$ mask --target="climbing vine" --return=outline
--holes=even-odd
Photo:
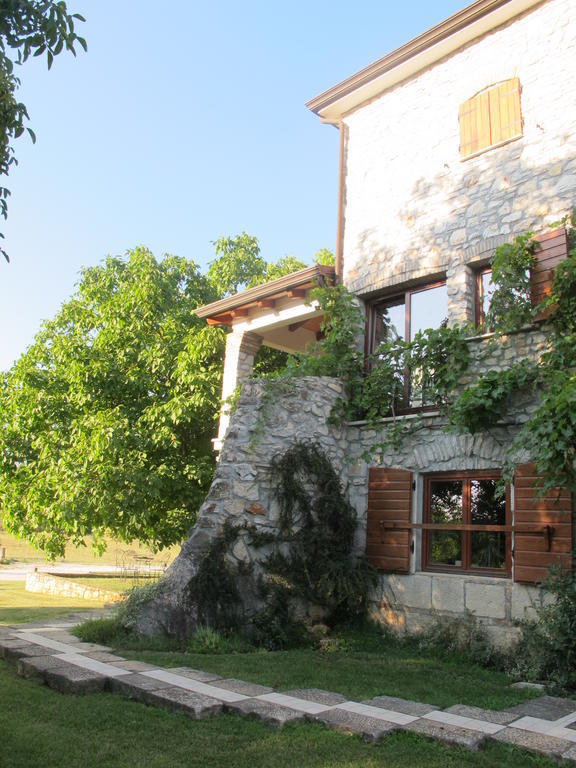
[[[356,514],[328,457],[315,442],[296,442],[283,454],[274,458],[271,464],[271,480],[280,513],[278,530],[273,532],[248,525],[234,525],[227,523],[205,551],[196,574],[189,583],[189,597],[196,611],[198,623],[226,630],[239,629],[267,647],[281,648],[301,642],[307,632],[306,625],[311,623],[302,612],[302,606],[315,606],[315,616],[329,623],[363,614],[366,608],[369,590],[375,585],[376,574],[363,555],[354,551]],[[252,549],[263,552],[261,559],[251,567],[233,564],[229,553],[242,532],[246,533]],[[252,611],[248,608],[255,594],[260,608]]]

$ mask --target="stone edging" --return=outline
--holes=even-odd
[[[116,592],[79,583],[61,576],[35,571],[26,575],[25,589],[30,592],[48,594],[60,597],[77,598],[92,601],[103,601],[107,603],[117,603],[124,599],[122,595]]]
[[[17,664],[18,673],[24,677],[36,679],[63,693],[85,693],[109,691],[153,705],[183,712],[194,719],[230,712],[259,719],[278,728],[288,722],[307,720],[349,733],[360,734],[366,741],[377,742],[383,735],[396,730],[409,730],[446,743],[477,749],[488,740],[504,742],[541,754],[576,761],[576,700],[543,696],[504,711],[493,711],[458,704],[442,711],[435,706],[382,695],[363,702],[348,701],[340,694],[314,689],[301,689],[278,693],[267,687],[234,679],[223,679],[214,674],[187,668],[163,669],[143,662],[127,660],[112,653],[108,647],[80,641],[67,631],[75,624],[60,622],[45,627],[39,624],[0,629],[0,657]]]

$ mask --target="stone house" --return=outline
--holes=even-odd
[[[305,303],[314,281],[342,280],[366,310],[366,351],[371,352],[387,332],[409,339],[420,329],[458,322],[481,323],[489,301],[489,260],[497,246],[528,230],[536,233],[538,264],[532,276],[536,300],[545,292],[555,264],[567,254],[566,231],[549,226],[570,212],[576,200],[576,131],[572,109],[576,99],[576,32],[574,0],[478,0],[450,18],[308,102],[309,109],[341,133],[336,269],[313,267],[208,306],[197,312],[209,322],[228,325],[224,398],[250,373],[254,353],[262,342],[286,350],[301,349],[317,335],[321,313],[317,305]],[[373,608],[382,620],[414,632],[436,615],[459,616],[470,610],[496,635],[509,633],[514,621],[527,615],[541,598],[536,586],[552,563],[570,566],[572,549],[572,498],[564,491],[559,500],[535,495],[536,477],[527,455],[504,502],[494,494],[507,447],[534,402],[520,399],[503,421],[488,433],[471,436],[446,433],[440,413],[427,412],[425,427],[397,449],[367,463],[364,452],[380,440],[378,432],[365,423],[331,426],[326,418],[341,388],[335,380],[302,379],[267,414],[267,426],[257,445],[250,438],[256,426],[262,386],[255,382],[246,383],[231,422],[224,412],[217,447],[222,449],[214,483],[199,518],[198,527],[168,575],[175,581],[191,569],[194,555],[227,516],[273,527],[276,517],[265,474],[269,457],[300,436],[321,439],[345,481],[359,518],[358,543],[381,574]],[[545,328],[537,325],[505,338],[481,370],[537,354],[545,341]],[[468,342],[478,358],[489,336],[480,334]],[[246,562],[253,555],[240,540],[233,556]],[[402,418],[413,419],[415,407],[409,408]]]

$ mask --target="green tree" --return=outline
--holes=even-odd
[[[53,59],[65,49],[76,55],[75,45],[79,44],[83,49],[87,50],[86,41],[75,33],[74,20],[85,21],[81,15],[68,13],[66,3],[61,0],[0,0],[0,175],[8,175],[11,166],[17,164],[12,143],[26,131],[35,142],[35,136],[32,130],[23,125],[29,118],[26,106],[17,100],[15,94],[20,84],[19,78],[14,75],[14,64],[22,64],[30,57],[46,54],[48,68],[52,67]],[[11,192],[5,187],[0,185],[0,216],[7,218],[7,199]],[[6,251],[0,247],[0,251],[8,261]]]
[[[169,255],[159,262],[145,248],[136,248],[125,259],[108,257],[103,265],[84,270],[75,293],[53,320],[45,323],[34,342],[4,378],[0,399],[0,505],[4,524],[11,533],[28,540],[52,557],[61,555],[68,540],[78,544],[91,532],[98,544],[106,534],[125,541],[136,539],[158,547],[182,540],[204,497],[213,472],[212,436],[220,397],[224,334],[195,317],[194,308],[217,298],[213,288],[192,262]]]

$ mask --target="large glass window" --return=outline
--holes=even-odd
[[[431,285],[414,288],[394,297],[373,304],[371,308],[368,336],[367,353],[376,355],[381,344],[399,339],[412,342],[418,332],[438,328],[447,321],[447,292],[445,283],[438,283]],[[401,370],[398,376],[403,393],[399,406],[404,409],[417,408],[427,405],[425,394],[422,385],[422,371]]]
[[[424,566],[430,569],[450,570],[484,571],[504,575],[510,572],[510,533],[507,529],[508,509],[506,495],[500,491],[498,475],[487,473],[479,473],[472,475],[442,475],[430,476],[425,479],[423,524],[424,528],[423,542]]]

